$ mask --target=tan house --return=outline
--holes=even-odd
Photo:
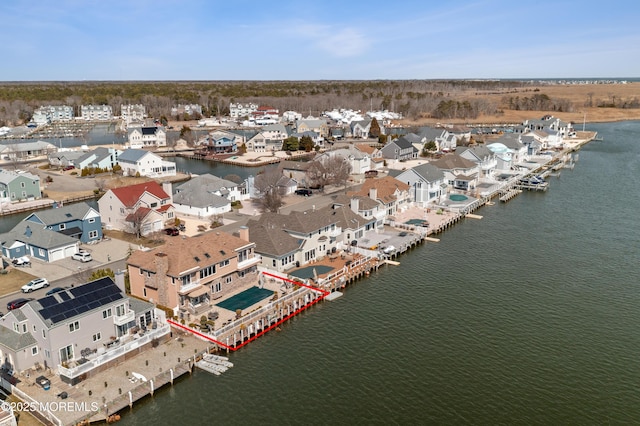
[[[143,235],[162,230],[166,224],[172,224],[175,219],[175,209],[172,204],[171,189],[171,183],[166,183],[162,186],[154,181],[150,181],[130,186],[110,189],[97,202],[104,226],[108,229],[113,229]]]
[[[398,212],[408,208],[412,200],[409,185],[391,176],[387,176],[379,179],[367,179],[360,188],[358,192],[349,193],[348,196],[355,197],[353,196],[368,197],[380,204],[379,214],[374,214],[378,220],[377,226],[381,226],[385,218],[394,215]]]
[[[187,314],[199,315],[211,309],[211,302],[253,282],[257,282],[257,265],[261,262],[261,258],[255,254],[255,244],[248,241],[249,236],[247,228],[241,228],[239,237],[223,232],[212,231],[193,237],[170,238],[165,244],[148,251],[137,251],[130,256],[127,262],[132,295],[145,299],[174,310],[175,314],[184,318]]]

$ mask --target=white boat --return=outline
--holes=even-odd
[[[203,360],[212,363],[229,368],[233,367],[233,363],[229,362],[227,357],[220,356],[211,354],[204,354],[203,356]]]
[[[227,367],[202,359],[204,360],[197,361],[195,365],[199,368],[206,371],[216,375],[219,375],[224,372],[228,369]]]

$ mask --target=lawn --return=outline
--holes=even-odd
[[[6,295],[20,290],[21,287],[28,282],[37,277],[28,273],[29,269],[28,267],[24,268],[15,268],[11,266],[5,269],[9,272],[6,274],[0,274],[0,295]]]

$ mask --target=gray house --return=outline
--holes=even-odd
[[[205,174],[193,178],[186,182],[175,187],[173,191],[173,204],[177,212],[185,214],[189,214],[201,217],[209,217],[216,214],[220,214],[231,211],[231,202],[241,199],[241,193],[236,183],[218,177],[210,174]]]
[[[46,228],[75,238],[84,243],[94,240],[98,240],[102,239],[102,227],[100,214],[94,209],[86,203],[77,203],[62,207],[43,210],[32,213],[23,220],[46,226]]]
[[[438,202],[443,195],[446,194],[447,184],[445,180],[444,172],[435,166],[427,163],[415,167],[404,171],[395,178],[410,185],[410,191],[415,202],[423,207],[432,202]]]
[[[410,141],[403,136],[399,138],[393,140],[385,145],[381,150],[383,157],[387,159],[392,159],[400,161],[415,159],[418,155],[418,151],[413,145]]]
[[[74,385],[93,373],[104,369],[134,350],[138,351],[152,342],[149,338],[159,338],[169,333],[169,327],[156,317],[153,304],[128,298],[109,276],[66,290],[27,303],[21,308],[11,311],[0,320],[0,351],[6,366],[10,366],[16,372],[40,364],[43,368],[55,368],[64,382]],[[140,333],[148,334],[145,339]]]
[[[40,187],[40,181],[39,177],[30,173],[18,173],[4,170],[0,170],[0,202],[13,202],[34,199],[38,199],[42,198],[42,195]]]

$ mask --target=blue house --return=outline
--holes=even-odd
[[[4,256],[11,259],[27,256],[50,262],[69,257],[78,252],[80,242],[86,243],[93,240],[100,240],[102,236],[102,227],[99,212],[85,203],[80,203],[58,208],[48,209],[32,213],[10,231],[0,235],[0,247]]]
[[[48,229],[71,237],[84,243],[94,240],[99,240],[103,238],[102,230],[101,217],[98,211],[94,209],[86,203],[77,203],[62,207],[43,210],[32,213],[23,220],[41,225]]]

